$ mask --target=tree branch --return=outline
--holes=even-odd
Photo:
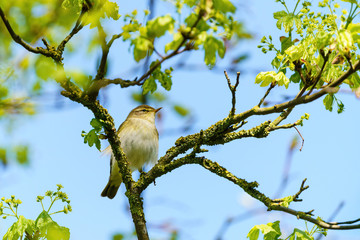
[[[34,47],[24,41],[20,36],[15,33],[7,19],[1,7],[0,8],[0,16],[13,40],[17,43],[22,46],[27,50],[33,53],[45,55],[44,56],[52,57],[49,51],[43,48],[39,47]]]
[[[239,84],[239,82],[240,72],[237,72],[237,76],[235,85],[233,86],[231,85],[231,81],[226,71],[224,71],[225,76],[228,84],[229,90],[231,91],[232,97],[232,107],[229,116],[233,117],[235,113],[236,97],[236,91]]]
[[[324,61],[324,62],[320,71],[316,77],[315,76],[315,81],[312,87],[308,93],[306,94],[309,95],[310,95],[316,86],[318,82],[321,78],[321,76],[329,58],[329,54],[325,54],[323,50],[320,50],[320,55],[323,57]]]
[[[75,24],[75,25],[72,30],[59,45],[58,44],[57,51],[62,55],[65,48],[65,46],[75,34],[77,34],[83,27],[83,25],[81,23],[82,18],[85,12],[86,11],[81,11],[81,12]]]
[[[267,97],[270,92],[276,85],[275,83],[271,83],[269,87],[263,97],[260,101],[257,106],[260,107],[261,107],[261,106],[264,102],[266,97]]]

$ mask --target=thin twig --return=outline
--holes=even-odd
[[[295,125],[294,127],[298,133],[302,140],[302,144],[300,149],[299,150],[299,151],[303,151],[302,150],[304,143],[304,139],[301,134],[297,127]]]
[[[181,51],[179,51],[180,49],[186,42],[189,38],[193,30],[197,25],[201,19],[202,18],[202,14],[199,13],[198,17],[194,24],[191,27],[189,32],[188,32],[187,36],[183,36],[183,39],[177,48],[172,52],[169,55],[165,56],[151,67],[147,72],[140,77],[137,81],[140,83],[150,76],[153,71],[158,67],[166,60],[185,51],[190,50],[191,48],[187,46]]]
[[[1,7],[0,8],[0,16],[6,27],[9,33],[15,42],[19,44],[25,48],[27,50],[33,53],[40,54],[42,54],[46,56],[51,56],[49,52],[45,49],[40,47],[34,47],[24,41],[20,36],[15,33],[5,15]]]
[[[323,51],[320,51],[320,53],[324,60],[324,62],[320,71],[317,76],[316,75],[315,81],[311,89],[307,94],[308,95],[310,95],[316,86],[318,82],[321,78],[321,76],[329,58],[327,53],[327,55],[325,55]]]
[[[77,34],[83,27],[83,25],[81,23],[82,18],[85,12],[83,11],[81,11],[81,12],[75,24],[75,25],[72,30],[64,39],[58,46],[57,49],[60,52],[61,56],[65,48],[65,46],[75,34]]]
[[[307,179],[306,177],[302,182],[302,183],[299,190],[296,194],[293,195],[293,201],[296,202],[302,201],[302,199],[299,199],[300,194],[304,191],[310,187],[307,185],[308,186],[304,186]]]
[[[342,209],[344,205],[344,201],[340,202],[339,204],[330,217],[329,216],[328,222],[331,222],[341,210]],[[320,233],[319,233],[317,238],[316,239],[316,240],[320,240],[324,235]],[[353,222],[349,221],[352,223],[355,223]]]
[[[232,107],[229,116],[234,116],[235,112],[236,98],[236,91],[239,84],[240,72],[237,72],[236,82],[234,86],[231,85],[231,81],[228,75],[226,69],[224,72],[228,85],[230,92],[231,90],[232,96]]]
[[[270,92],[276,85],[275,83],[271,83],[265,94],[258,104],[257,106],[259,107],[264,103],[265,99],[269,94]]]
[[[360,221],[360,218],[357,219],[349,221],[341,222],[329,222],[332,224],[342,225],[347,224],[352,224]]]

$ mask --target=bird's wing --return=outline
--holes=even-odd
[[[108,147],[103,150],[102,150],[101,154],[102,156],[107,155],[113,154],[112,153],[112,149],[110,144]]]

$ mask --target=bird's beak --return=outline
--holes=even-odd
[[[157,109],[155,109],[155,113],[156,113],[162,109],[162,107],[161,107]]]

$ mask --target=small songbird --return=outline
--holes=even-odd
[[[120,126],[117,132],[121,142],[121,146],[128,160],[131,171],[137,170],[141,171],[143,166],[148,163],[155,164],[158,158],[158,132],[155,125],[155,114],[162,108],[155,109],[147,105],[142,105],[133,109],[129,114],[124,122]],[[109,180],[101,195],[103,197],[114,198],[121,184],[122,180],[117,161],[112,153],[111,145],[104,150],[104,153],[111,153],[110,164],[110,175]]]

